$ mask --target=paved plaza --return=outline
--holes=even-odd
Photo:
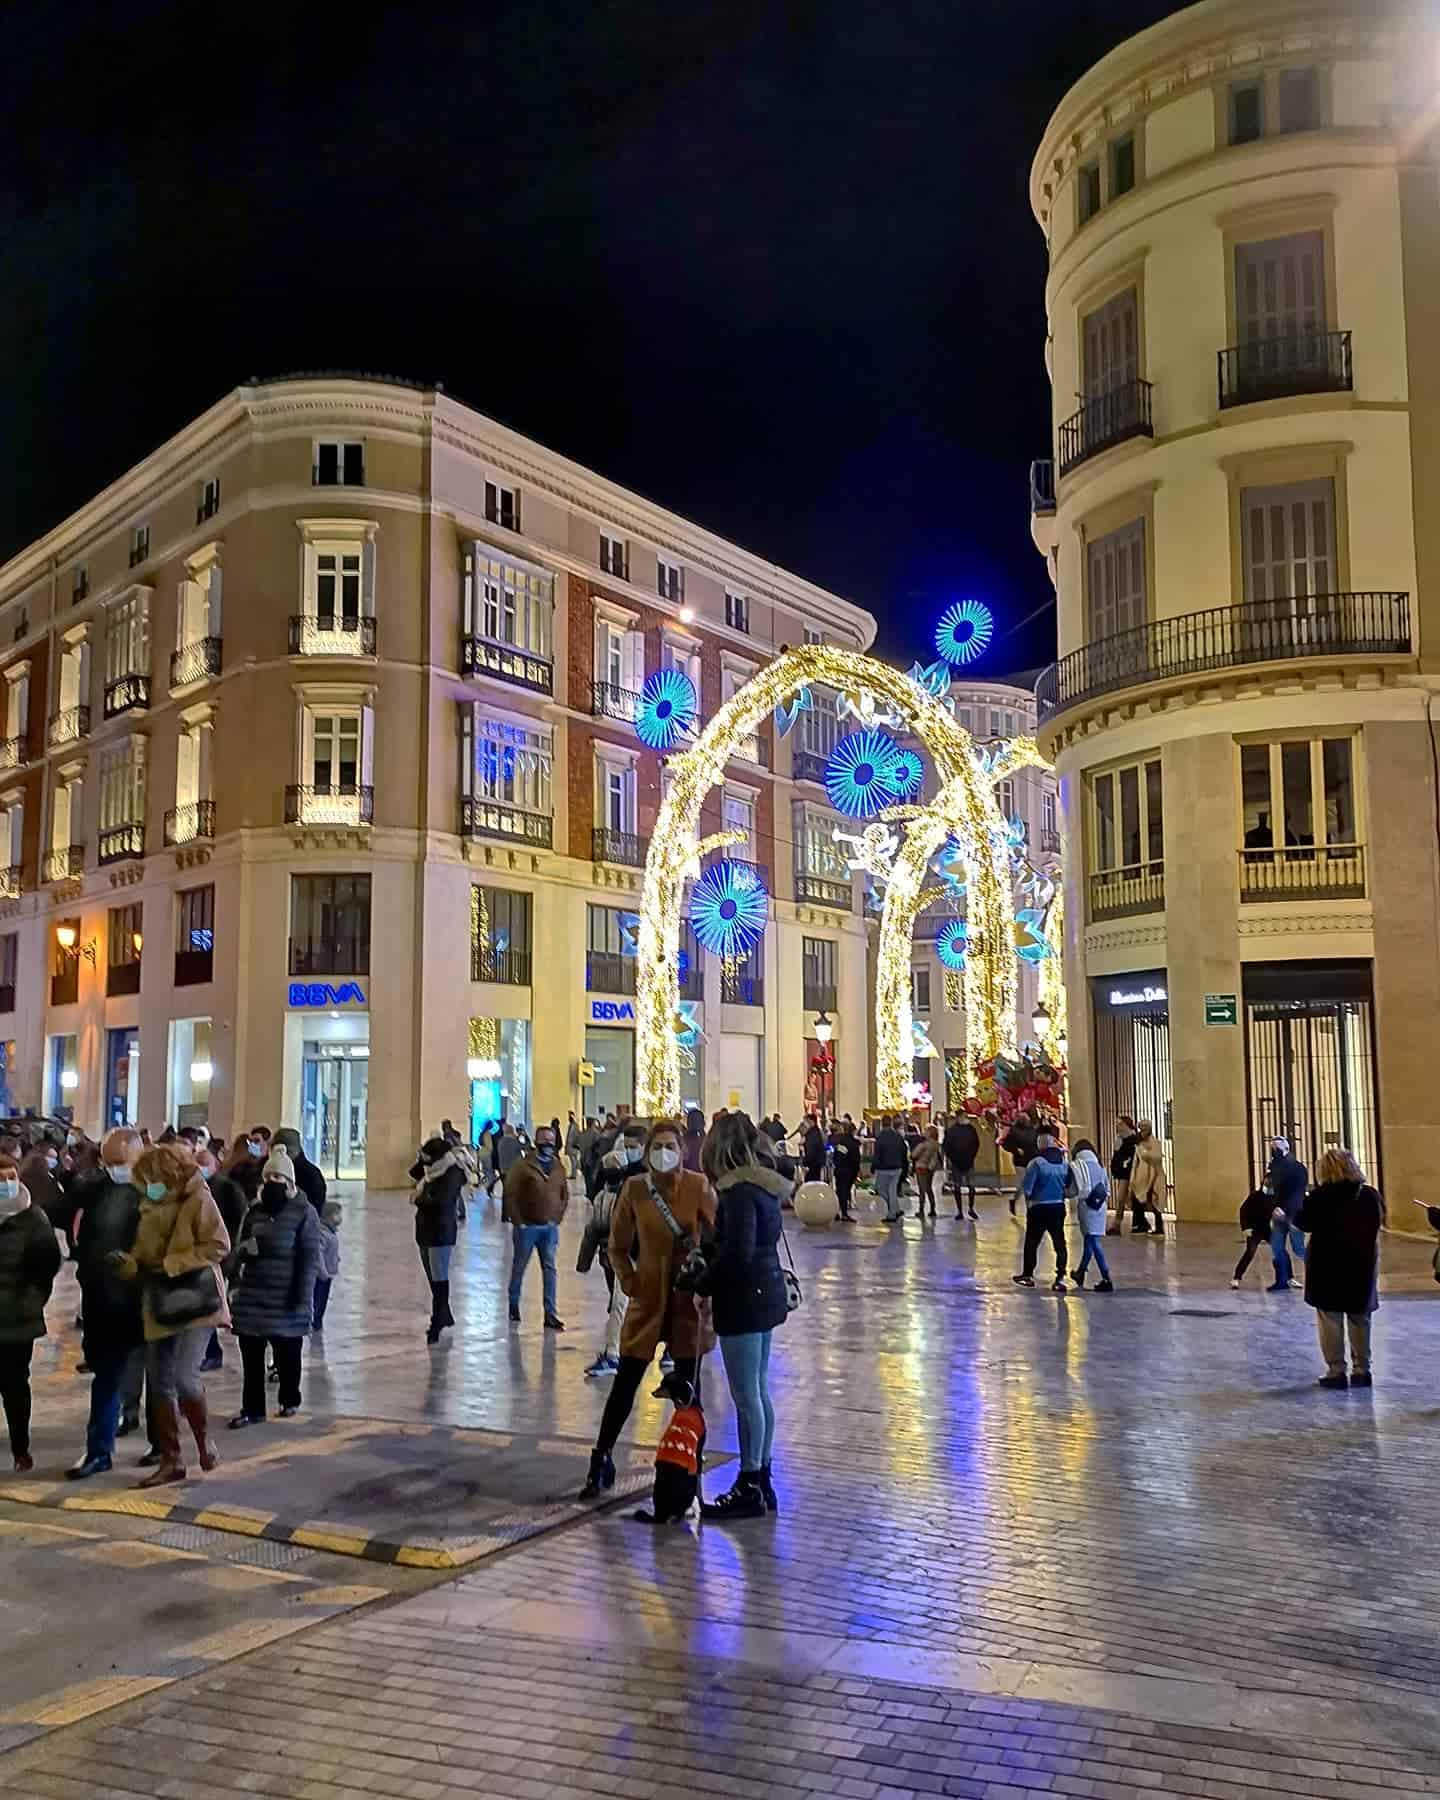
[[[425,1300],[403,1195],[374,1194],[351,1203],[324,1347],[308,1355],[303,1418],[221,1438],[222,1470],[152,1496],[135,1496],[130,1466],[78,1489],[58,1476],[80,1447],[83,1406],[68,1272],[51,1307],[57,1335],[37,1355],[35,1476],[0,1480],[0,1620],[9,1657],[0,1717],[0,1791],[59,1800],[125,1796],[568,1800],[593,1795],[954,1796],[1384,1796],[1440,1793],[1440,1482],[1435,1478],[1440,1302],[1424,1240],[1387,1237],[1373,1391],[1322,1393],[1311,1314],[1297,1294],[1267,1295],[1259,1263],[1239,1293],[1227,1286],[1239,1233],[1195,1226],[1164,1242],[1114,1239],[1115,1295],[1014,1288],[1019,1231],[999,1198],[982,1199],[982,1222],[791,1233],[807,1299],[776,1340],[779,1521],[655,1530],[629,1519],[663,1421],[659,1401],[641,1400],[622,1461],[623,1502],[591,1515],[574,1502],[604,1391],[581,1375],[599,1343],[603,1282],[574,1274],[575,1221],[561,1244],[563,1337],[541,1332],[537,1268],[520,1329],[507,1325],[502,1282],[508,1245],[494,1205],[471,1209],[454,1275],[455,1332],[434,1352],[424,1348]],[[713,1451],[731,1455],[735,1430],[717,1357],[705,1374]],[[211,1384],[216,1413],[234,1411],[239,1383],[231,1368]]]

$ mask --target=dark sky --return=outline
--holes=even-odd
[[[1005,631],[1051,596],[1028,532],[1027,461],[1048,452],[1048,394],[1042,359],[1044,250],[1025,197],[1029,159],[1060,93],[1103,49],[1176,8],[1166,0],[670,0],[497,0],[491,5],[203,6],[11,0],[0,67],[0,445],[0,557],[10,555],[245,376],[314,367],[383,370],[431,381],[514,427],[877,612],[887,655],[927,654],[934,616],[953,596],[987,599]],[[984,668],[996,674],[1050,657],[1049,612],[998,642]]]

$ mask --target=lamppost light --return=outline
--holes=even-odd
[[[816,1017],[813,1028],[814,1038],[823,1046],[827,1046],[832,1038],[834,1026],[827,1013],[823,1009]]]

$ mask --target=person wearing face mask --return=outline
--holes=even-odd
[[[176,1145],[144,1149],[135,1162],[131,1177],[141,1194],[139,1222],[131,1251],[111,1251],[107,1260],[121,1280],[140,1282],[151,1424],[161,1459],[140,1486],[153,1487],[184,1480],[187,1472],[181,1455],[179,1421],[182,1413],[195,1438],[201,1470],[211,1471],[219,1460],[209,1433],[205,1386],[199,1369],[211,1328],[230,1321],[221,1266],[231,1243],[218,1208],[192,1158]]]
[[[77,1238],[77,1271],[82,1297],[84,1358],[93,1373],[84,1457],[66,1472],[70,1480],[86,1479],[110,1470],[123,1411],[131,1406],[137,1414],[143,1375],[143,1325],[139,1284],[121,1279],[109,1262],[113,1252],[129,1253],[133,1246],[140,1217],[140,1196],[130,1176],[142,1147],[138,1136],[129,1126],[111,1130],[100,1147],[103,1171],[84,1185]]]
[[[415,1208],[415,1239],[431,1293],[431,1315],[425,1342],[432,1346],[438,1342],[442,1331],[455,1325],[449,1302],[449,1266],[458,1231],[458,1215],[465,1174],[441,1136],[426,1141],[409,1173],[416,1186],[411,1200]]]
[[[237,1140],[223,1169],[224,1175],[240,1189],[248,1206],[257,1202],[265,1159],[268,1154],[268,1142],[253,1131]]]
[[[242,1410],[229,1421],[232,1430],[263,1422],[266,1415],[266,1345],[272,1350],[279,1379],[278,1401],[281,1418],[293,1416],[301,1405],[302,1345],[311,1325],[315,1281],[319,1272],[320,1240],[318,1217],[304,1194],[299,1191],[291,1158],[283,1149],[274,1148],[264,1164],[259,1203],[247,1212],[238,1240],[239,1278],[232,1302],[232,1317],[240,1348],[243,1372]]]
[[[618,1283],[629,1300],[620,1337],[619,1362],[605,1407],[581,1499],[593,1499],[614,1485],[613,1449],[629,1417],[642,1380],[663,1339],[675,1361],[669,1391],[698,1386],[698,1359],[708,1345],[708,1333],[691,1292],[676,1289],[676,1276],[715,1218],[714,1194],[704,1176],[683,1168],[682,1128],[674,1120],[655,1120],[643,1145],[640,1167],[622,1183],[612,1217],[608,1255]]]
[[[31,1393],[30,1368],[35,1340],[46,1335],[44,1312],[61,1260],[55,1234],[44,1213],[34,1206],[13,1159],[0,1159],[0,1401],[4,1409],[14,1470],[26,1474],[33,1468],[30,1446]]]
[[[583,1371],[588,1379],[612,1377],[618,1370],[620,1341],[628,1300],[616,1279],[608,1248],[611,1224],[620,1189],[643,1161],[646,1132],[638,1122],[632,1122],[600,1158],[591,1204],[589,1229],[596,1239],[596,1255],[607,1284],[608,1300],[605,1344],[599,1356]]]
[[[245,1217],[251,1203],[238,1183],[221,1172],[216,1156],[208,1148],[202,1147],[195,1152],[196,1165],[205,1179],[218,1208],[231,1241],[232,1249],[223,1270],[228,1281],[232,1281],[238,1269],[234,1247],[239,1243]],[[215,1372],[223,1368],[223,1350],[218,1330],[212,1330],[201,1366],[202,1372]]]
[[[39,1209],[57,1230],[64,1230],[69,1208],[59,1180],[60,1149],[55,1142],[44,1138],[25,1154],[19,1165],[19,1178],[29,1194],[31,1203]]]
[[[557,1312],[557,1254],[559,1227],[568,1207],[568,1183],[554,1127],[539,1126],[533,1143],[510,1167],[504,1181],[502,1219],[512,1226],[512,1261],[508,1293],[510,1321],[519,1324],[523,1277],[532,1253],[538,1252],[541,1265],[545,1329],[559,1332],[566,1329]]]

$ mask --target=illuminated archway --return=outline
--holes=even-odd
[[[862,654],[827,645],[807,645],[783,653],[720,707],[690,750],[666,761],[670,778],[647,855],[637,942],[637,1112],[646,1116],[675,1112],[680,1104],[679,1058],[674,1026],[678,1003],[679,934],[684,884],[697,868],[699,814],[705,794],[720,781],[736,746],[753,735],[776,706],[810,683],[869,692],[887,702],[928,749],[940,773],[945,820],[924,856],[912,851],[909,838],[897,857],[889,888],[897,909],[910,904],[907,933],[919,908],[927,863],[947,831],[960,841],[980,950],[967,960],[967,1013],[980,1023],[981,1041],[998,1049],[1014,1039],[1013,911],[1001,818],[991,783],[974,764],[971,734],[903,672]],[[902,969],[878,959],[876,992],[877,1087],[881,1105],[901,1106],[910,1068],[909,954],[907,934]],[[1006,947],[1002,958],[987,953],[994,944]]]

